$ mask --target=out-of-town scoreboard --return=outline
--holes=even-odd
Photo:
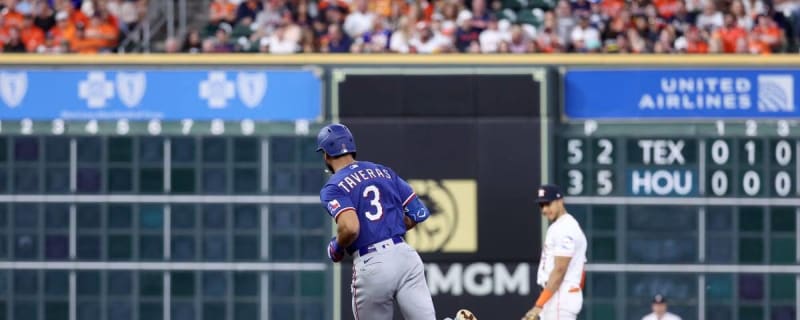
[[[796,72],[783,70],[603,70],[571,69],[564,72],[564,91],[563,118],[555,133],[554,180],[563,186],[568,210],[576,216],[585,228],[589,241],[588,319],[637,319],[647,312],[650,298],[658,292],[670,297],[670,308],[686,319],[791,319],[798,310],[798,225],[800,214],[800,127],[798,121]]]
[[[684,204],[732,204],[793,205],[797,196],[798,172],[797,168],[798,140],[800,129],[795,121],[784,120],[772,121],[727,121],[720,120],[707,123],[671,123],[666,125],[649,123],[602,123],[587,121],[562,126],[559,131],[558,152],[558,173],[568,196],[583,196],[626,197],[625,201],[644,203],[664,197]],[[685,198],[680,200],[671,197]]]
[[[322,117],[322,82],[316,70],[251,68],[201,68],[100,68],[0,69],[0,319],[321,319],[332,313],[332,267],[320,253],[331,235],[330,220],[318,202],[318,191],[325,178],[319,157],[313,152]]]

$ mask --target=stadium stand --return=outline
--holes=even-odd
[[[188,34],[182,49],[186,52],[264,52],[279,54],[300,52],[359,53],[447,53],[451,52],[490,53],[542,53],[575,52],[632,53],[725,53],[760,54],[796,52],[800,23],[800,3],[789,0],[638,0],[634,1],[612,0],[591,1],[587,0],[472,0],[402,1],[394,0],[325,0],[319,1],[245,0],[237,4],[228,0],[215,0],[209,4],[208,22],[203,29]]]
[[[189,25],[195,26],[158,40],[160,50],[167,52],[242,52],[284,54],[297,53],[555,53],[567,52],[614,53],[720,53],[761,54],[797,52],[800,35],[800,3],[792,0],[424,0],[206,0],[190,2],[192,6],[203,6],[208,14],[190,17]],[[147,17],[154,8],[145,0],[5,0],[2,5],[0,37],[4,52],[59,53],[63,52],[100,53],[120,51],[120,43],[141,25],[153,23]]]
[[[0,6],[0,39],[3,43],[2,52],[58,53],[101,53],[117,51],[121,39],[127,36],[140,22],[146,11],[147,0],[76,0],[4,0]]]

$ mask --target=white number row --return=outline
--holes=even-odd
[[[596,183],[597,185],[596,194],[601,195],[609,195],[614,189],[614,185],[612,181],[612,174],[610,170],[598,170],[596,177]],[[567,188],[567,193],[570,195],[578,195],[584,193],[584,174],[578,170],[568,170],[568,176],[569,182]]]
[[[614,149],[613,143],[608,139],[598,139],[597,144],[600,150],[596,160],[598,164],[607,165],[613,164],[613,160],[612,156]],[[584,158],[584,153],[582,149],[583,145],[583,141],[578,139],[571,139],[567,141],[567,150],[569,154],[567,160],[569,164],[578,164],[582,162]]]
[[[730,158],[730,146],[725,140],[716,140],[712,142],[710,152],[713,163],[720,165],[727,164]],[[791,143],[786,140],[779,140],[775,146],[774,151],[774,158],[780,166],[788,166],[792,161],[793,155]],[[578,139],[571,139],[567,141],[567,150],[568,154],[567,159],[568,164],[574,165],[579,164],[584,160],[583,141]],[[602,165],[608,165],[613,164],[612,154],[614,149],[613,143],[608,139],[598,139],[597,146],[600,150],[595,163]],[[747,156],[747,164],[752,165],[756,164],[756,145],[754,141],[750,140],[744,144],[744,151]]]
[[[723,196],[729,193],[731,184],[729,175],[721,170],[711,172],[710,181],[711,194],[718,196]],[[751,196],[758,195],[762,190],[762,177],[756,171],[750,170],[744,173],[741,178],[741,183],[742,189],[746,195]],[[774,192],[779,196],[789,196],[792,191],[792,178],[788,171],[778,171],[772,182]],[[567,172],[568,183],[566,191],[570,195],[579,195],[584,193],[585,189],[585,183],[584,172],[574,169]],[[609,195],[614,189],[614,184],[612,180],[613,173],[609,170],[598,170],[596,173],[596,187],[595,194],[600,195]]]
[[[791,127],[795,124],[790,124],[790,122],[786,120],[778,120],[775,127],[775,133],[782,137],[787,137],[791,132]],[[758,136],[759,132],[758,122],[754,120],[748,120],[744,122],[745,136],[752,137]],[[583,129],[585,135],[590,136],[597,132],[599,125],[597,121],[591,120],[584,122]],[[716,131],[719,136],[726,136],[727,123],[719,119],[715,124]]]
[[[238,133],[245,135],[252,135],[255,131],[256,126],[253,120],[246,119],[239,122],[238,126],[226,124],[223,120],[215,119],[208,124],[207,131],[202,132],[209,132],[213,135],[220,135],[225,134],[227,130],[235,132],[238,127]],[[196,125],[195,121],[190,119],[185,119],[178,122],[181,134],[186,135],[192,134],[201,129],[199,125]],[[62,119],[55,119],[50,122],[50,133],[54,135],[61,135],[66,133],[67,125],[66,121]],[[130,133],[131,127],[130,121],[126,119],[120,119],[115,122],[114,132],[119,135],[126,135]],[[34,134],[34,121],[31,119],[22,119],[19,123],[19,133],[26,135]],[[162,121],[155,119],[147,121],[147,132],[151,135],[158,135],[162,134]],[[99,120],[90,120],[82,125],[83,132],[94,135],[99,133],[100,125]],[[2,122],[0,122],[0,133],[3,132]]]
[[[711,145],[711,158],[714,164],[722,165],[727,163],[730,157],[730,148],[727,142],[723,140],[715,140]],[[774,158],[780,166],[786,166],[790,164],[792,160],[792,145],[786,140],[779,140],[775,146],[774,151]],[[747,165],[754,165],[756,162],[756,147],[754,141],[751,140],[744,143],[744,148],[747,158]]]
[[[760,175],[754,171],[750,170],[745,172],[742,177],[741,184],[744,193],[749,196],[754,196],[760,194],[762,187],[762,180]],[[716,196],[721,196],[726,195],[729,191],[729,177],[724,171],[718,170],[712,173],[710,181],[711,193]],[[789,196],[792,190],[792,179],[789,173],[785,171],[779,171],[776,175],[773,181],[773,191],[779,196]]]

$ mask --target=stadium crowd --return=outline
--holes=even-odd
[[[785,52],[797,53],[796,43],[800,29],[800,1],[792,0],[413,0],[241,0],[212,0],[209,7],[209,21],[204,29],[190,32],[181,44],[177,39],[168,39],[166,47],[167,52],[260,52],[282,54],[301,52],[346,53],[443,53],[458,52],[481,53],[547,53],[570,52],[637,53],[726,53],[763,54]]]
[[[0,39],[2,52],[20,53],[25,52],[48,53],[91,53],[112,52],[116,50],[121,37],[137,25],[146,12],[147,0],[0,0]]]
[[[278,54],[319,52],[326,53],[549,53],[572,52],[617,53],[733,53],[746,54],[797,53],[800,42],[800,1],[796,0],[205,0],[208,4],[208,19],[202,28],[190,30],[183,38],[167,38],[162,45],[165,52],[257,52]],[[3,52],[76,53],[114,52],[122,36],[135,27],[146,14],[148,0],[0,0],[0,37]]]

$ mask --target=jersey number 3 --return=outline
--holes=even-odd
[[[363,197],[370,199],[370,204],[376,208],[376,212],[374,213],[370,211],[366,211],[365,214],[366,218],[372,221],[378,220],[382,217],[383,213],[383,209],[380,200],[380,192],[378,188],[374,185],[370,185],[364,189],[363,193]]]

